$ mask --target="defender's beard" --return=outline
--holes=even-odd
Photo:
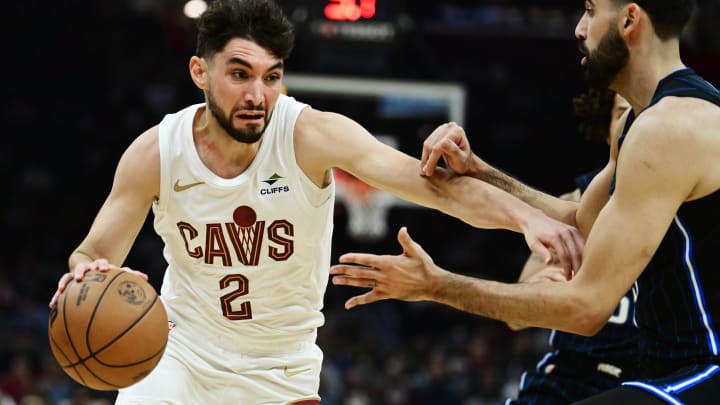
[[[626,67],[629,57],[629,48],[617,30],[611,26],[607,31],[594,51],[590,52],[586,48],[584,43],[580,45],[584,49],[587,56],[587,61],[585,65],[585,78],[590,86],[599,89],[607,89],[616,77],[622,68]]]

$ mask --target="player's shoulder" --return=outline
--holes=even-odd
[[[694,133],[699,133],[710,127],[717,127],[720,123],[720,106],[714,104],[702,99],[691,97],[680,97],[668,96],[642,111],[633,123],[631,132],[648,134],[655,137],[681,138],[685,140]]]
[[[123,159],[131,161],[139,168],[144,168],[148,165],[154,166],[159,164],[160,155],[159,140],[159,125],[154,126],[149,128],[134,139],[125,151]]]
[[[317,126],[320,125],[325,125],[333,122],[339,119],[348,118],[340,114],[333,112],[316,109],[310,106],[306,106],[300,113],[298,120],[304,124]]]
[[[146,130],[137,136],[133,143],[133,144],[137,144],[140,146],[149,147],[153,146],[157,147],[159,135],[159,124],[151,127]]]
[[[672,95],[663,97],[656,103],[645,110],[650,111],[655,111],[656,114],[661,113],[677,115],[690,113],[698,109],[720,112],[720,106],[702,98],[687,96],[675,96]]]
[[[342,135],[339,131],[346,129],[347,125],[351,125],[353,121],[344,115],[332,112],[315,109],[308,106],[301,111],[296,121],[295,134],[298,135],[325,136]]]

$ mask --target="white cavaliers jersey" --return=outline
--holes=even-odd
[[[202,163],[194,145],[192,130],[194,116],[201,104],[191,106],[164,118],[158,127],[161,168],[160,196],[153,206],[155,229],[165,243],[164,256],[168,263],[160,293],[168,311],[169,319],[184,336],[194,339],[208,339],[224,347],[236,345],[247,351],[283,351],[298,342],[314,341],[317,328],[325,322],[321,311],[329,274],[334,198],[334,183],[322,189],[313,184],[298,166],[294,155],[293,135],[296,118],[306,105],[282,94],[276,104],[255,159],[241,175],[228,179],[217,176]]]

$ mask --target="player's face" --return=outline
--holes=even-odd
[[[208,108],[219,125],[231,136],[239,142],[248,143],[255,143],[261,138],[269,122],[272,111],[282,89],[283,61],[277,58],[254,42],[243,39],[235,38],[228,42],[223,51],[216,54],[209,65],[209,86],[207,92]]]
[[[585,78],[591,86],[601,89],[607,89],[615,79],[620,71],[626,66],[629,58],[629,48],[620,34],[618,26],[618,11],[611,8],[610,0],[585,1],[585,11],[576,28],[576,36],[580,41],[580,50],[586,56],[581,60],[585,70]],[[603,33],[598,39],[598,31]]]

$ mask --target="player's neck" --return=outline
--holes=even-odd
[[[632,52],[627,65],[619,74],[610,87],[629,101],[634,111],[638,113],[649,105],[660,81],[674,72],[686,67],[680,57],[677,41],[670,41],[644,52]]]

